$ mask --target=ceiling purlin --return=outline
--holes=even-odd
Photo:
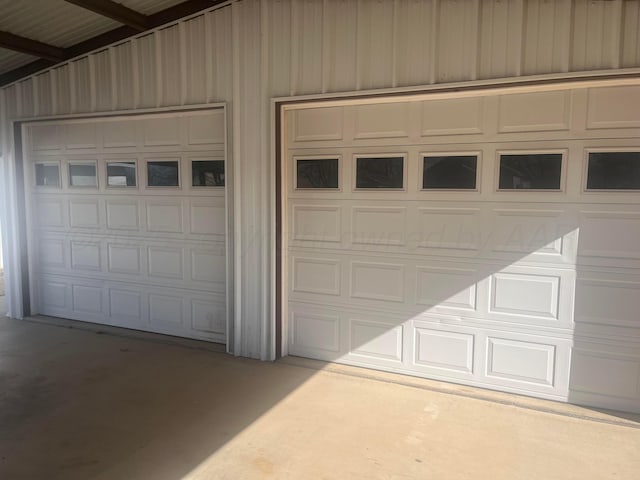
[[[65,60],[65,53],[64,49],[45,43],[10,33],[11,32],[0,31],[0,47],[48,60],[54,62],[59,62]]]
[[[66,2],[88,10],[128,26],[140,32],[144,31],[150,28],[150,22],[149,17],[123,5],[110,0],[65,0]]]

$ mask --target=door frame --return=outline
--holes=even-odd
[[[85,119],[118,118],[127,118],[166,113],[179,113],[221,109],[224,113],[225,195],[225,239],[226,271],[226,325],[227,329],[225,345],[227,353],[234,354],[235,336],[235,317],[234,312],[236,285],[234,257],[234,243],[236,224],[234,220],[233,203],[234,187],[234,161],[231,145],[231,133],[229,127],[229,109],[227,104],[223,102],[174,107],[127,110],[81,114],[59,115],[11,120],[14,145],[13,151],[16,175],[17,215],[19,219],[17,235],[20,242],[17,246],[20,262],[17,283],[21,287],[22,308],[22,317],[28,317],[39,314],[33,308],[34,282],[32,269],[33,247],[28,223],[29,205],[28,192],[25,175],[25,155],[24,148],[28,140],[27,126],[44,122]]]
[[[286,157],[287,145],[287,135],[286,114],[291,111],[306,108],[354,105],[372,103],[390,103],[404,100],[435,99],[445,99],[484,95],[497,95],[503,93],[520,93],[603,86],[637,85],[640,78],[640,69],[634,68],[614,73],[610,72],[587,72],[576,74],[551,74],[492,80],[487,80],[409,87],[338,93],[282,97],[271,98],[272,140],[271,150],[274,194],[272,200],[271,210],[273,214],[274,249],[272,254],[273,280],[270,292],[274,307],[273,330],[274,334],[275,358],[287,356],[289,339],[287,303],[288,299],[287,230],[287,184],[288,174]]]

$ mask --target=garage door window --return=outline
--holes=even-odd
[[[179,186],[179,161],[147,161],[147,177],[148,181],[147,185],[151,187],[175,187]]]
[[[223,187],[225,184],[225,179],[224,160],[194,160],[191,162],[192,170],[192,186],[197,187]]]
[[[423,171],[422,190],[441,189],[464,190],[476,190],[478,157],[475,155],[423,155]]]
[[[107,185],[111,187],[134,187],[137,185],[136,176],[136,163],[131,161],[132,162],[107,162]]]
[[[534,153],[530,154],[500,154],[499,190],[561,190],[561,182],[562,162],[563,156],[561,153]]]
[[[36,186],[47,187],[51,187],[60,188],[60,180],[59,165],[56,163],[35,163],[35,176]]]
[[[356,157],[356,189],[395,189],[399,190],[404,188],[404,156],[363,157]]]
[[[296,189],[339,189],[339,158],[304,158],[302,159],[296,159]]]
[[[640,152],[590,152],[588,158],[587,190],[640,190]]]
[[[69,162],[69,185],[75,187],[97,187],[98,183],[97,176],[97,167],[95,162]]]

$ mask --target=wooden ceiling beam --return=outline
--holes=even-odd
[[[0,47],[52,61],[57,62],[64,60],[65,56],[64,49],[51,45],[3,31],[0,31]]]
[[[149,17],[112,0],[64,0],[67,2],[116,21],[132,28],[140,32],[144,31],[150,28]]]

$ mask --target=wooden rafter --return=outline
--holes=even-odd
[[[0,31],[0,47],[7,49],[42,58],[50,61],[57,62],[64,60],[65,56],[64,49],[48,44],[31,39],[19,36],[8,32]]]
[[[70,3],[111,19],[135,29],[140,32],[150,28],[149,17],[112,0],[64,0]]]

